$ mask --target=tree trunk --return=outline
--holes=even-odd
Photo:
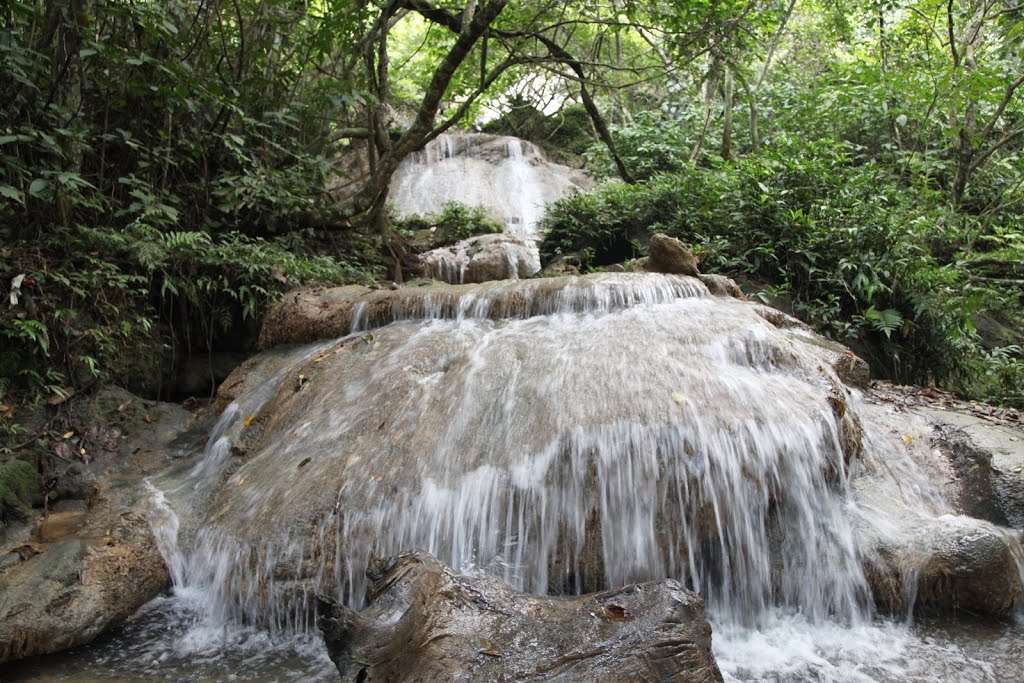
[[[721,155],[724,160],[728,161],[732,160],[732,117],[734,86],[733,76],[730,69],[726,68],[723,81],[723,130],[721,142]]]
[[[713,98],[717,88],[717,84],[720,67],[720,59],[717,54],[712,59],[708,73],[703,84],[703,111],[702,124],[700,132],[689,157],[689,162],[694,163],[699,159],[710,123]]]
[[[961,207],[968,186],[977,150],[975,146],[978,112],[977,100],[972,96],[968,96],[963,119],[958,135],[958,146],[956,152],[957,165],[952,190],[952,200],[955,207]],[[976,65],[976,48],[982,41],[986,10],[984,1],[976,11],[961,44],[960,64],[966,75],[970,75]]]

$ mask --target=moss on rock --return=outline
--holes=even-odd
[[[11,519],[22,519],[26,517],[32,505],[39,501],[41,495],[38,475],[34,466],[25,460],[14,459],[0,464],[0,524]]]

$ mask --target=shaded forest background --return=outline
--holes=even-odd
[[[453,2],[414,0],[12,0],[0,9],[0,204],[0,438],[9,447],[24,439],[17,408],[46,400],[55,405],[101,381],[114,381],[149,396],[173,396],[180,369],[192,359],[250,351],[261,312],[280,292],[299,285],[387,281],[402,277],[413,227],[389,216],[386,199],[390,177],[401,160],[441,133],[469,129],[517,135],[535,141],[557,160],[585,167],[604,184],[551,208],[542,255],[587,272],[640,255],[651,232],[668,232],[693,245],[709,271],[733,275],[753,294],[778,304],[866,356],[877,375],[901,382],[938,385],[992,403],[1024,406],[1024,157],[1024,6],[1013,0],[744,0],[555,2],[546,0]],[[485,222],[475,212],[453,206],[446,216],[428,218],[461,237]]]

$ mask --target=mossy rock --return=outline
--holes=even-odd
[[[32,505],[39,503],[41,499],[41,494],[39,480],[35,467],[27,461],[15,459],[0,464],[0,524],[12,519],[24,519],[30,512]]]

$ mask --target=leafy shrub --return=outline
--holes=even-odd
[[[170,0],[158,3],[89,2],[74,11],[49,3],[15,3],[0,30],[0,60],[6,65],[0,88],[0,269],[5,305],[0,308],[0,405],[27,402],[44,395],[58,398],[106,377],[150,395],[177,355],[243,342],[263,307],[283,289],[303,283],[362,280],[375,274],[376,263],[366,256],[375,245],[324,238],[315,228],[340,226],[327,187],[338,145],[333,126],[352,102],[351,85],[327,76],[303,77],[348,29],[328,24],[328,16],[277,0],[221,6]],[[247,49],[234,52],[226,68],[224,48],[244,42]],[[15,427],[0,413],[0,438]],[[293,50],[290,40],[308,49]]]
[[[477,235],[503,232],[503,226],[495,220],[481,207],[470,206],[454,201],[445,204],[439,213],[421,216],[417,215],[394,221],[397,230],[421,243],[427,248],[434,248],[451,244]]]
[[[689,166],[635,185],[608,183],[590,193],[566,198],[549,208],[541,250],[544,261],[572,253],[589,268],[641,255],[652,232],[666,232],[692,245],[708,271],[729,273],[791,303],[793,312],[827,335],[852,345],[870,361],[877,374],[907,383],[938,381],[976,396],[1019,402],[1007,388],[1018,375],[1020,354],[1009,344],[1000,351],[985,351],[974,321],[979,314],[1008,307],[1020,311],[1018,295],[974,278],[962,266],[965,248],[974,242],[972,236],[993,230],[952,212],[932,189],[903,187],[884,167],[874,163],[854,164],[843,145],[822,142],[796,150],[778,150],[705,169]]]

